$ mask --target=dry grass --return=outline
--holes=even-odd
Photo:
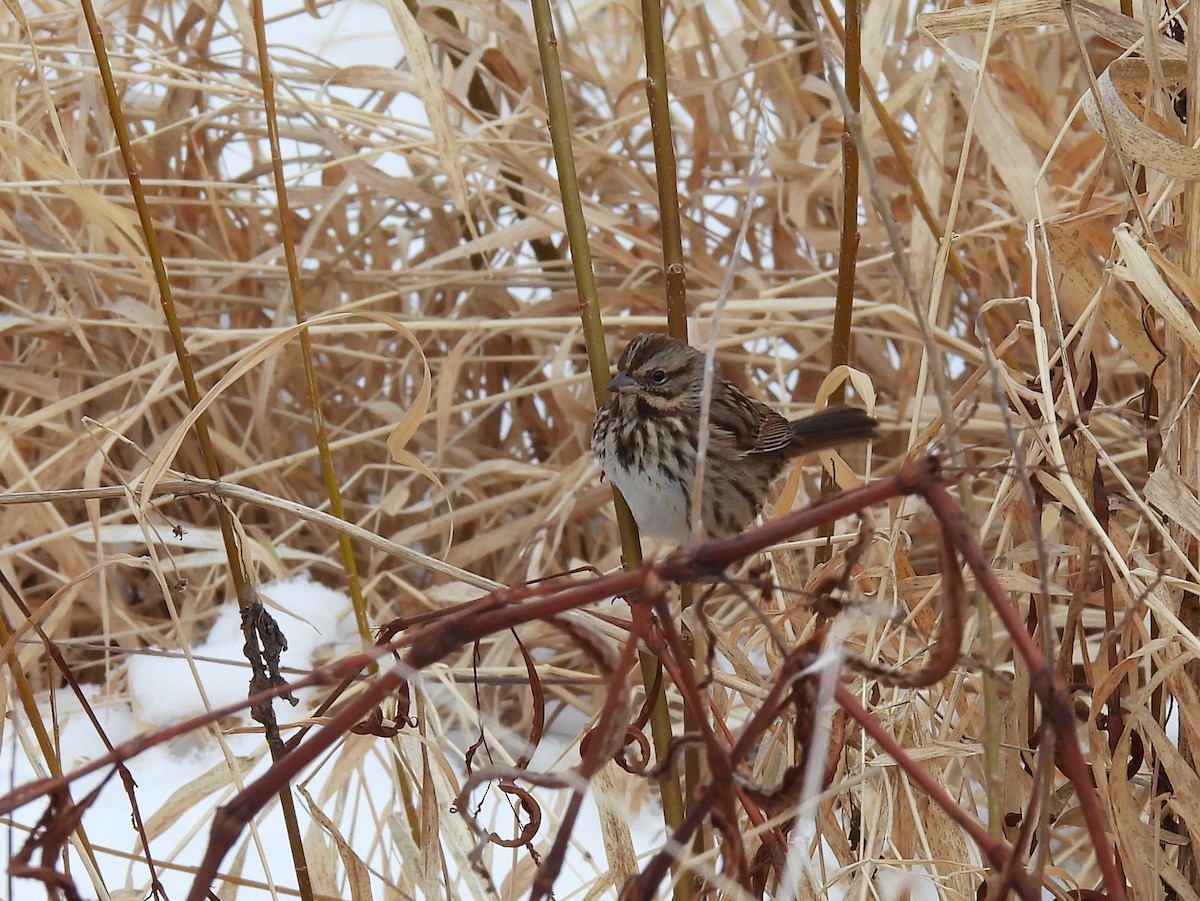
[[[886,433],[858,473],[883,473],[945,429],[930,369],[942,373],[980,538],[1017,601],[1057,627],[1044,640],[1067,680],[1117,694],[1148,755],[1130,781],[1122,775],[1131,752],[1090,723],[1092,757],[1134,898],[1200,890],[1185,847],[1200,826],[1193,764],[1161,727],[1167,707],[1194,742],[1200,709],[1187,665],[1197,651],[1195,536],[1200,535],[1194,385],[1200,346],[1194,307],[1200,248],[1192,175],[1151,170],[1126,180],[1137,139],[1116,157],[1077,106],[1090,79],[1143,33],[1138,21],[1080,4],[1081,47],[1056,5],[1011,1],[947,13],[876,1],[865,8],[862,60],[904,147],[902,159],[867,105],[861,131],[903,247],[892,247],[865,184],[851,360],[875,396]],[[312,333],[311,362],[349,522],[450,565],[435,569],[355,542],[356,559],[372,621],[444,606],[486,579],[506,584],[618,561],[610,498],[587,451],[593,408],[529,11],[516,3],[446,4],[464,30],[423,8],[414,29],[398,8],[381,38],[391,57],[338,68],[325,48],[289,42],[289,24],[310,15],[301,4],[270,4],[271,61],[294,241]],[[88,37],[74,3],[17,0],[0,19],[0,355],[0,475],[7,493],[100,487],[207,473],[195,435],[178,431],[189,407]],[[207,409],[224,480],[317,510],[329,508],[305,399],[304,357],[294,336],[265,346],[293,321],[250,13],[243,5],[135,4],[111,7],[103,24],[117,86],[188,350],[202,393],[236,370]],[[822,80],[821,55],[785,0],[670,6],[665,27],[689,302],[697,343],[719,328],[723,370],[792,414],[805,410],[825,381],[839,262],[842,111]],[[0,520],[0,565],[83,681],[119,683],[123,656],[148,645],[191,644],[234,591],[211,498],[133,496],[6,505]],[[662,326],[664,275],[639,21],[627,4],[556,3],[580,187],[612,353],[635,331]],[[992,805],[998,815],[1030,810],[1033,711],[1026,672],[999,629],[973,628],[957,674],[931,691],[858,686],[881,718],[966,807]],[[812,840],[846,871],[818,867],[812,892],[831,882],[867,898],[882,866],[933,873],[939,898],[972,898],[982,875],[977,851],[862,739],[845,751]],[[867,601],[837,626],[855,653],[888,664],[918,656],[939,608],[932,523],[911,504],[879,509],[861,584]],[[273,504],[232,500],[253,580],[305,569],[330,586],[346,585],[334,532]],[[714,688],[718,710],[733,721],[771,678],[769,636],[731,600],[721,611],[736,675]],[[1046,885],[1093,888],[1097,876],[1069,796],[1043,816]],[[550,628],[521,634],[569,677],[550,696],[595,711],[590,664]],[[815,625],[794,591],[812,583],[819,541],[776,563],[784,586],[772,615],[799,636]],[[460,691],[519,736],[531,713],[524,690]],[[788,725],[758,758],[756,776],[769,783],[793,757]],[[40,644],[10,646],[7,665],[47,689]],[[478,671],[498,677],[520,663],[512,642],[499,637],[482,651]],[[741,258],[731,261],[761,131],[765,152]],[[405,414],[416,417],[404,448],[424,469],[391,464],[385,440]],[[993,675],[998,754],[986,762],[983,690]],[[949,267],[913,199],[918,184],[951,246]],[[1152,125],[1177,140],[1184,129],[1158,95]],[[446,702],[427,728],[453,731],[463,711]],[[532,872],[524,857],[504,895],[520,896]],[[312,4],[331,30],[345,11],[333,2]],[[729,269],[733,285],[718,325],[710,318]],[[1103,479],[1112,509],[1099,517],[1093,478]],[[1171,40],[1150,34],[1158,58],[1180,57]],[[133,543],[123,526],[137,523],[161,543]],[[1143,416],[1151,375],[1161,419]],[[911,275],[909,293],[891,255],[899,250]],[[171,547],[174,527],[205,539]],[[827,25],[818,37],[841,59],[840,44]],[[918,317],[932,328],[937,354],[921,340]],[[9,632],[23,620],[5,601]],[[800,493],[818,490],[810,467]]]

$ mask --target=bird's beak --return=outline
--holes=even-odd
[[[606,386],[607,391],[617,393],[623,393],[635,390],[638,386],[636,380],[625,371],[619,371],[609,382]]]

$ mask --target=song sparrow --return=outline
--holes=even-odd
[[[637,336],[620,355],[617,375],[606,385],[612,395],[596,414],[592,434],[592,450],[606,476],[618,487],[629,505],[642,534],[682,544],[690,541],[691,494],[694,487],[705,355],[666,334],[650,333]],[[855,441],[870,440],[876,437],[877,421],[861,409],[839,405],[791,422],[764,404],[748,396],[720,374],[714,372],[702,504],[703,538],[723,537],[740,532],[751,523],[766,496],[769,485],[796,455]]]

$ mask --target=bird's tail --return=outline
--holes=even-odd
[[[790,450],[795,454],[826,449],[854,442],[874,440],[878,435],[878,421],[861,408],[846,406],[833,406],[789,423],[792,436]]]

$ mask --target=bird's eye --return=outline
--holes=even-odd
[[[664,384],[667,379],[666,372],[662,369],[656,369],[650,373],[650,380],[655,384],[660,385]]]

